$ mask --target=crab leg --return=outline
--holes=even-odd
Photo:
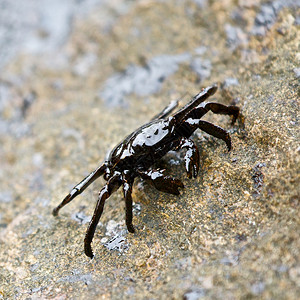
[[[231,149],[231,140],[230,136],[228,132],[222,128],[206,121],[199,120],[197,125],[199,129],[200,129],[209,134],[217,138],[222,139],[226,144],[229,152]]]
[[[182,121],[187,114],[191,112],[194,108],[211,96],[217,91],[217,86],[215,85],[213,85],[204,89],[199,93],[195,96],[194,96],[192,100],[181,109],[178,111],[174,117],[178,123],[179,122]]]
[[[79,183],[73,188],[70,192],[57,207],[53,209],[52,214],[55,216],[57,216],[60,209],[70,202],[78,195],[84,191],[88,186],[103,174],[106,168],[106,164],[102,165],[92,172]]]
[[[121,183],[120,173],[118,173],[110,178],[109,180],[99,193],[99,195],[97,203],[95,208],[94,213],[87,229],[84,241],[84,249],[85,253],[88,257],[93,258],[93,254],[91,246],[91,243],[93,239],[96,228],[102,214],[105,202],[106,199],[110,197],[110,195],[114,192],[120,187]]]
[[[167,106],[158,114],[151,119],[151,121],[154,120],[158,119],[162,119],[166,117],[172,113],[178,105],[178,100],[177,100],[170,102],[168,106]]]
[[[221,139],[225,142],[230,152],[231,148],[231,140],[230,136],[228,132],[222,128],[206,121],[199,120],[201,118],[195,118],[194,116],[187,119],[182,126],[181,131],[184,135],[187,133],[191,133],[197,128],[198,128],[211,135],[217,138]],[[232,116],[232,124],[235,122],[239,115],[239,108],[235,106],[227,106],[219,103],[209,102],[203,107],[199,107],[199,111],[201,111],[201,116],[210,111],[217,114],[229,115]],[[197,116],[197,113],[194,115]]]
[[[132,190],[133,180],[132,180],[125,174],[123,177],[123,190],[125,201],[126,221],[126,225],[129,232],[134,233],[134,227],[132,223],[133,216],[132,209],[132,198],[131,193],[132,195]]]
[[[236,106],[232,105],[228,106],[218,103],[210,102],[205,105],[205,109],[209,110],[216,114],[218,114],[229,115],[233,117],[232,120],[232,124],[234,124],[239,115],[239,108]]]

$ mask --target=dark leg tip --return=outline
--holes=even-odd
[[[196,178],[198,174],[199,167],[195,164],[194,166],[193,164],[193,178]]]
[[[228,152],[232,151],[231,150],[231,143],[227,143]]]
[[[171,192],[170,190],[170,194],[172,194],[178,196],[180,195],[179,189],[177,187],[175,190],[174,188]]]
[[[184,188],[184,185],[181,180],[177,179],[176,178],[176,183],[178,187],[183,188]]]
[[[127,224],[127,228],[130,233],[134,233],[135,231],[134,226],[131,224]]]
[[[196,178],[198,174],[197,168],[196,170],[195,167],[191,167],[194,168],[188,172],[187,175],[189,179]]]
[[[92,259],[94,257],[92,249],[90,245],[91,244],[85,244],[84,247],[84,251],[86,255],[87,256],[91,258]]]
[[[228,153],[230,151],[232,147],[231,143],[231,139],[228,133],[227,140],[225,141],[228,149]]]
[[[53,217],[54,216],[58,216],[58,211],[60,211],[56,208],[54,208],[52,212]]]

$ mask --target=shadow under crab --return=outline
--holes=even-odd
[[[239,116],[239,108],[233,105],[229,106],[212,102],[203,102],[209,97],[215,93],[217,89],[217,85],[212,85],[199,93],[185,106],[171,116],[170,115],[178,105],[178,102],[172,103],[156,116],[148,123],[142,126],[128,136],[111,151],[106,161],[74,187],[71,191],[53,211],[53,215],[58,215],[59,210],[87,188],[93,182],[102,175],[107,182],[100,192],[94,213],[88,227],[84,241],[84,249],[85,253],[88,257],[93,258],[93,254],[91,245],[97,225],[101,217],[106,199],[122,185],[125,201],[126,221],[126,225],[129,232],[134,233],[134,228],[132,222],[132,198],[131,196],[134,179],[139,176],[147,181],[154,186],[157,190],[175,195],[179,195],[179,188],[184,188],[183,184],[180,180],[163,174],[164,170],[150,168],[156,161],[160,159],[167,153],[172,150],[187,149],[184,159],[188,178],[196,177],[199,170],[199,151],[194,141],[189,138],[196,129],[200,129],[209,134],[224,141],[229,151],[231,150],[231,138],[227,131],[220,127],[201,119],[207,112],[211,111],[214,113],[228,115],[232,116],[232,125]]]

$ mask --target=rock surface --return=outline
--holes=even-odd
[[[52,48],[46,50],[51,34],[51,13],[54,7],[47,7],[42,15],[43,22],[28,21],[39,40],[39,52],[21,43],[12,48],[13,54],[5,56],[5,63],[1,63],[0,92],[0,299],[100,299],[249,299],[300,299],[299,131],[299,78],[297,72],[300,62],[299,1],[275,1],[271,4],[260,1],[177,1],[162,1],[90,1],[85,14],[75,18],[75,6],[66,7],[60,17],[65,28]],[[77,182],[100,164],[109,150],[125,136],[156,114],[172,100],[181,99],[182,105],[202,88],[215,82],[221,87],[212,99],[225,104],[236,103],[241,109],[246,123],[230,127],[228,117],[209,114],[206,119],[229,130],[234,148],[228,153],[223,143],[199,131],[192,136],[202,154],[200,175],[190,181],[186,176],[183,165],[183,152],[171,152],[158,164],[184,182],[185,188],[178,197],[160,193],[138,179],[133,188],[135,234],[128,234],[124,220],[124,205],[121,191],[116,192],[107,202],[93,241],[94,260],[87,259],[83,251],[83,237],[93,211],[98,191],[105,182],[101,179],[62,210],[59,218],[52,217],[51,211]],[[32,16],[39,15],[40,7],[32,6]]]

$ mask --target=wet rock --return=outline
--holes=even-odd
[[[11,202],[13,199],[12,193],[9,189],[8,191],[1,191],[0,196],[0,202],[5,203]]]
[[[225,31],[227,36],[227,40],[229,48],[232,50],[236,49],[237,47],[241,45],[245,46],[248,43],[247,36],[242,30],[241,28],[234,26],[233,26],[229,24],[225,24]]]
[[[169,1],[105,1],[78,19],[74,13],[88,3],[101,3],[92,1],[70,2],[68,8],[60,13],[62,31],[56,28],[50,12],[61,4],[24,2],[12,15],[10,33],[23,26],[25,40],[33,34],[40,55],[30,53],[23,42],[12,35],[6,46],[0,36],[1,58],[10,49],[9,58],[2,66],[0,85],[0,299],[106,298],[161,299],[199,299],[243,299],[256,297],[263,299],[297,299],[299,282],[299,153],[298,107],[299,91],[297,68],[299,61],[299,45],[296,11],[290,1],[234,1],[216,2],[204,1],[206,9],[199,9],[198,4]],[[95,257],[91,260],[84,255],[83,243],[87,226],[96,204],[99,191],[106,182],[101,177],[73,201],[64,207],[57,218],[50,213],[71,188],[104,160],[107,152],[126,136],[162,110],[173,100],[179,99],[180,108],[202,88],[219,82],[219,89],[210,100],[227,105],[239,105],[242,115],[237,124],[231,125],[229,116],[207,113],[205,120],[223,128],[231,134],[232,150],[228,152],[223,142],[199,130],[191,137],[199,149],[201,159],[198,178],[188,179],[184,167],[184,151],[173,151],[156,163],[155,168],[165,168],[167,174],[183,181],[185,188],[176,196],[160,192],[137,178],[133,188],[135,234],[127,233],[124,217],[124,201],[121,189],[108,198],[92,244]],[[34,17],[41,4],[49,19],[40,24]],[[270,31],[262,38],[251,34],[252,24]],[[15,2],[7,2],[0,10],[0,25],[6,18],[2,12],[15,7]],[[224,30],[226,24],[230,24],[234,49],[228,48],[228,37]],[[247,43],[240,44],[238,27],[247,35]],[[42,48],[57,38],[50,53]],[[273,14],[267,8],[259,15],[263,6],[272,7]],[[141,64],[140,56],[147,57]],[[128,110],[121,107],[130,103]],[[107,108],[111,100],[114,106]]]
[[[207,5],[207,0],[194,0],[192,1],[196,3],[198,7],[203,8]]]
[[[258,163],[253,169],[252,177],[254,184],[254,192],[253,196],[256,197],[258,197],[260,194],[262,190],[264,182],[264,176],[261,170],[262,168],[266,166],[265,163]]]
[[[94,65],[97,60],[97,58],[96,54],[90,53],[89,53],[84,56],[79,58],[77,63],[75,64],[74,69],[74,73],[77,75],[84,77],[84,76],[88,76],[89,71],[93,68]]]
[[[203,289],[197,288],[199,289],[195,288],[193,289],[188,291],[184,294],[183,299],[186,300],[197,300],[203,298],[204,298],[205,294],[205,290]]]
[[[255,19],[255,26],[252,30],[253,34],[262,36],[265,35],[267,30],[275,23],[276,17],[276,12],[274,9],[273,5],[270,3],[262,6],[260,11],[257,15]]]
[[[227,88],[232,87],[230,86],[235,86],[239,85],[238,79],[236,78],[226,78],[223,83],[222,86],[222,88],[226,89]]]
[[[210,61],[206,59],[203,59],[198,57],[194,59],[193,59],[191,63],[191,66],[192,70],[196,72],[200,82],[210,77],[211,73],[211,70],[212,66]]]
[[[251,290],[253,295],[257,296],[261,294],[262,294],[265,289],[265,285],[264,282],[257,282],[251,285]]]
[[[128,245],[126,243],[126,239],[122,236],[115,236],[110,240],[103,245],[109,250],[116,250],[122,253],[124,251],[127,249],[128,249]]]
[[[260,11],[256,16],[255,20],[255,24],[252,30],[252,34],[257,35],[264,36],[266,33],[271,27],[275,22],[278,14],[284,7],[295,8],[295,9],[300,7],[300,2],[291,0],[286,1],[282,0],[278,0],[276,1],[272,1],[262,5]]]
[[[28,94],[28,95],[24,97],[23,102],[21,108],[21,113],[23,118],[25,118],[28,111],[30,107],[34,102],[36,100],[36,96],[37,96],[35,92],[34,91]]]
[[[83,211],[80,211],[75,213],[70,217],[75,220],[81,224],[88,224],[90,222],[91,218],[91,216],[86,216]]]
[[[104,99],[105,103],[110,106],[117,106],[124,105],[126,101],[126,97],[132,93],[144,97],[159,92],[165,79],[177,71],[180,63],[186,62],[190,60],[190,54],[187,53],[179,55],[165,55],[154,57],[144,66],[137,66],[131,65],[122,73],[116,74],[107,80],[103,88],[99,94],[102,99]]]
[[[296,77],[296,78],[300,78],[300,68],[294,68],[293,71]]]
[[[50,6],[43,0],[38,2],[31,0],[22,3],[18,3],[7,0],[0,0],[0,42],[2,50],[0,56],[0,69],[12,58],[14,54],[17,54],[20,49],[35,53],[43,53],[56,50],[65,43],[70,33],[74,16],[79,17],[89,12],[93,9],[101,4],[102,0],[92,0],[80,2],[72,1],[67,2],[56,0],[52,1]]]

